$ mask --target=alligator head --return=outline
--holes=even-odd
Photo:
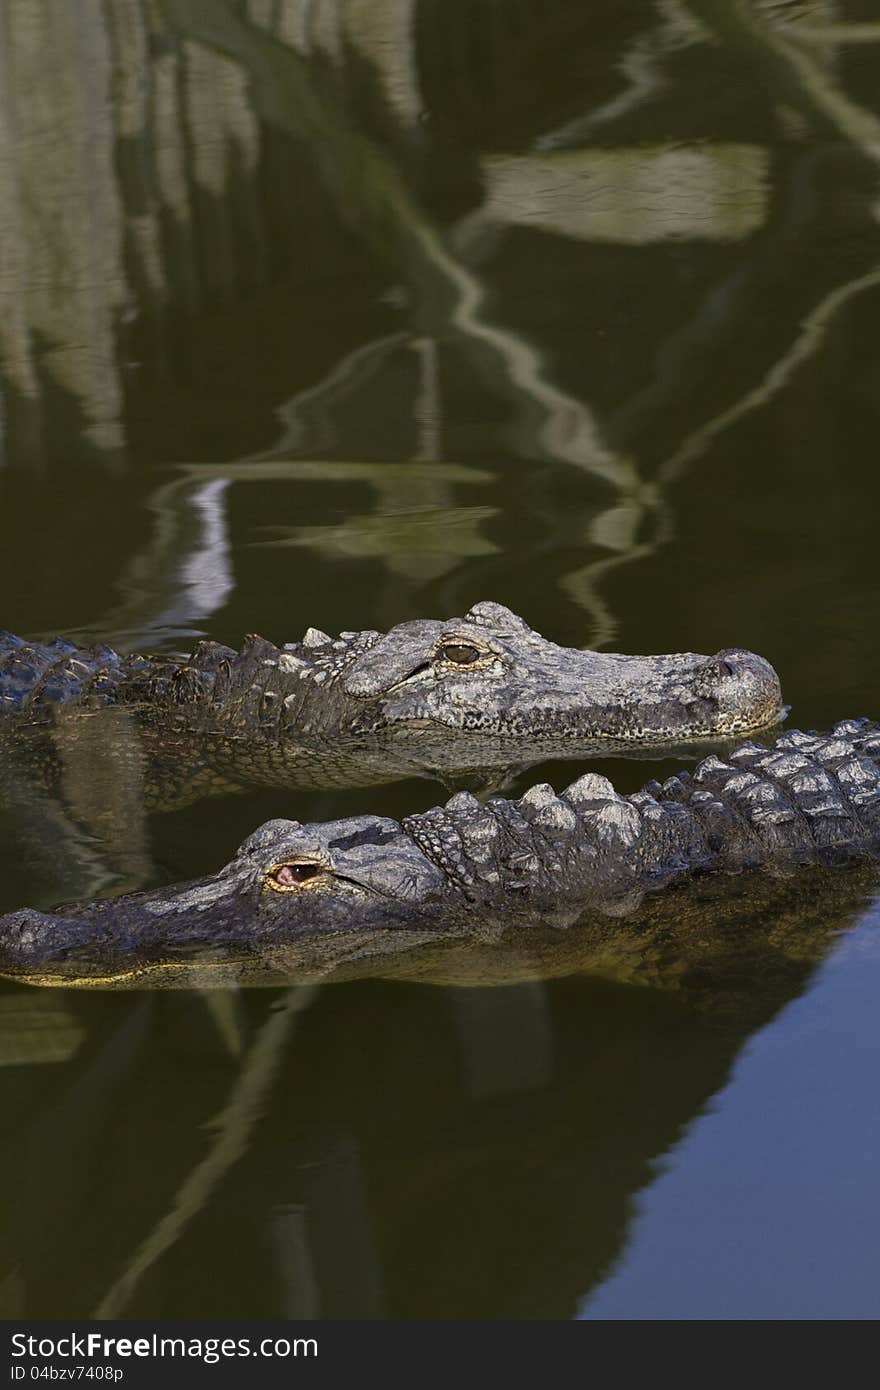
[[[310,646],[301,673],[305,686],[311,677],[325,681],[364,709],[363,728],[430,726],[493,738],[574,740],[612,746],[723,738],[767,726],[781,717],[781,694],[778,676],[765,660],[749,651],[728,648],[712,656],[686,654],[631,656],[566,648],[547,641],[507,608],[484,601],[473,606],[462,620],[406,622],[384,634],[362,634],[347,653],[342,642]],[[321,666],[325,648],[327,671]]]
[[[259,974],[260,983],[328,965],[371,952],[388,950],[388,935],[393,933],[395,950],[456,933],[454,893],[450,903],[447,879],[397,823],[382,817],[365,816],[308,826],[289,820],[268,821],[243,842],[233,859],[216,874],[175,886],[60,907],[50,912],[22,909],[0,917],[0,974],[34,984],[127,985],[177,983],[222,982]]]

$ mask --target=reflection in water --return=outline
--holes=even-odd
[[[338,526],[279,528],[293,531],[289,537],[266,544],[314,547],[329,557],[376,557],[394,573],[423,580],[437,578],[455,566],[461,558],[494,553],[498,548],[479,534],[479,523],[497,514],[494,508],[451,508],[420,506],[385,511],[377,516],[348,518]]]
[[[768,199],[768,152],[758,146],[715,144],[708,148],[641,147],[636,150],[588,150],[553,156],[493,157],[484,162],[486,194],[480,217],[535,228],[586,241],[609,241],[621,244],[639,244],[673,238],[735,240],[754,234],[765,222]]]
[[[565,1317],[604,1276],[626,1238],[631,1194],[652,1180],[651,1165],[725,1081],[744,1040],[799,992],[833,937],[854,918],[872,875],[859,870],[808,875],[810,882],[710,884],[652,904],[642,920],[643,949],[635,950],[632,926],[618,927],[623,974],[628,959],[644,987],[590,979],[595,953],[590,932],[552,933],[476,949],[462,945],[360,964],[361,982],[324,989],[294,987],[269,1000],[258,991],[245,1001],[245,1051],[235,1063],[192,994],[134,996],[134,1003],[56,992],[29,993],[46,1018],[28,1058],[27,1089],[9,1088],[8,1118],[18,1137],[1,1155],[7,1179],[23,1196],[8,1218],[2,1244],[18,1316],[63,1307],[70,1315],[128,1316],[265,1315],[294,1307],[329,1317]],[[58,1047],[59,1027],[90,1034],[76,1053]],[[66,1068],[61,1101],[54,1078],[59,1063]],[[39,1196],[46,1217],[36,1222],[32,1203]],[[161,1112],[160,1132],[142,1142]],[[603,945],[607,973],[613,949]]]
[[[716,437],[730,428],[752,411],[765,407],[789,382],[799,367],[819,350],[839,311],[848,301],[880,285],[880,267],[830,292],[806,317],[799,333],[785,354],[776,360],[762,381],[727,410],[716,416],[705,425],[684,439],[675,452],[660,467],[659,476],[664,483],[676,480],[688,465],[707,451]]]
[[[694,18],[679,0],[658,0],[656,7],[656,24],[635,36],[617,63],[617,72],[624,82],[624,88],[604,103],[540,138],[537,143],[542,150],[581,145],[605,125],[617,122],[650,101],[658,98],[670,80],[667,71],[667,61],[676,51],[700,42],[704,35]]]
[[[866,1218],[865,1195],[875,1184],[878,1122],[876,1107],[863,1108],[859,1096],[866,1072],[872,1072],[877,1042],[874,1020],[877,988],[878,916],[876,906],[857,931],[836,951],[809,992],[748,1046],[728,1085],[657,1168],[654,1181],[639,1197],[629,1247],[603,1286],[584,1302],[581,1315],[589,1318],[874,1319],[878,1316],[880,1257],[875,1222]]]
[[[233,587],[225,498],[227,482],[221,478],[206,483],[192,494],[191,506],[198,520],[200,535],[196,547],[179,546],[179,552],[185,557],[173,586],[174,597],[169,607],[159,614],[154,625],[160,630],[167,627],[176,628],[182,623],[205,619],[221,608]]]
[[[455,506],[452,487],[488,484],[493,476],[486,471],[452,464],[339,462],[303,460],[181,466],[178,478],[156,489],[149,501],[157,522],[149,546],[132,559],[118,584],[126,598],[93,625],[94,636],[114,640],[124,649],[197,635],[225,602],[234,586],[229,537],[229,489],[231,484],[330,484],[335,488],[365,483],[376,499],[374,510],[335,526],[283,526],[263,520],[254,528],[253,545],[312,547],[328,556],[374,556],[393,572],[417,579],[443,574],[463,556],[494,553],[496,547],[478,531],[479,522],[496,514],[494,508]],[[293,507],[278,504],[277,515],[299,514],[295,499]],[[282,539],[266,541],[265,531],[288,532]]]
[[[107,19],[91,6],[72,39],[63,24],[21,5],[10,6],[6,112],[9,183],[3,206],[10,248],[2,289],[12,307],[3,356],[7,385],[7,454],[19,468],[35,461],[34,440],[57,422],[46,402],[58,390],[72,403],[64,438],[116,458],[129,451],[124,408],[166,381],[173,318],[249,295],[273,273],[267,249],[278,209],[263,191],[279,139],[296,141],[286,156],[309,179],[311,209],[340,253],[352,235],[389,285],[404,282],[409,330],[359,346],[380,394],[390,366],[385,342],[409,343],[425,360],[421,386],[408,390],[407,412],[420,437],[416,456],[435,459],[445,441],[425,416],[426,392],[442,399],[444,367],[459,357],[477,371],[485,408],[505,410],[512,453],[576,466],[600,484],[576,543],[583,556],[562,578],[563,588],[592,615],[594,646],[610,642],[617,622],[598,588],[623,564],[646,558],[672,535],[669,510],[657,490],[749,412],[766,404],[825,336],[799,332],[800,320],[823,324],[874,283],[878,239],[870,224],[877,188],[856,192],[862,173],[846,172],[860,209],[865,258],[841,274],[829,263],[824,295],[817,301],[818,267],[805,276],[796,256],[783,268],[778,253],[820,233],[802,172],[785,192],[806,128],[785,147],[730,139],[724,126],[654,147],[630,127],[661,103],[681,125],[674,76],[680,65],[749,64],[753,102],[791,111],[875,164],[880,154],[880,119],[844,87],[839,65],[824,60],[836,44],[833,7],[753,7],[729,0],[671,0],[643,8],[642,27],[621,21],[623,90],[544,137],[545,154],[478,153],[482,194],[450,236],[408,184],[406,152],[380,136],[368,98],[372,81],[393,126],[412,134],[427,105],[422,80],[418,5],[247,5],[240,11],[196,0],[169,0],[161,11],[134,0]],[[705,276],[697,319],[661,329],[659,371],[605,411],[602,362],[571,391],[557,377],[533,324],[518,326],[493,302],[507,236],[493,249],[493,228],[519,225],[618,248],[672,239],[747,241],[749,262]],[[381,527],[363,536],[349,523],[313,537],[336,553],[368,560],[386,543]],[[57,81],[43,85],[56,103],[30,138],[29,64],[37,52],[57,70]],[[471,556],[495,553],[456,526],[450,549],[437,551],[421,580],[436,579]],[[766,276],[782,274],[775,331],[768,339],[753,307]],[[531,13],[499,22],[496,58],[527,39]],[[330,449],[338,454],[338,429],[343,356],[319,391],[337,412]],[[82,206],[85,221],[64,218],[52,247],[41,231],[62,203]],[[455,18],[463,45],[487,41],[481,25],[463,12]],[[439,136],[418,135],[425,152],[441,159],[443,107],[434,112]],[[727,370],[733,335],[751,380]],[[35,139],[52,148],[53,160],[22,158]],[[339,90],[365,110],[360,124],[347,115]],[[105,102],[72,103],[73,90],[105,93]],[[423,516],[428,527],[449,525],[441,506]],[[297,446],[313,456],[322,441],[304,438],[300,422]],[[659,413],[674,423],[678,438],[656,431]],[[684,401],[690,413],[684,439],[676,417]],[[384,410],[384,421],[400,420],[399,406]],[[457,452],[454,420],[445,446]],[[599,133],[614,146],[589,146]],[[15,432],[21,415],[29,444]]]
[[[206,1156],[187,1177],[173,1198],[171,1209],[159,1222],[136,1252],[122,1274],[103,1297],[92,1315],[103,1319],[119,1316],[129,1303],[143,1275],[179,1238],[188,1221],[204,1207],[229,1170],[248,1151],[253,1127],[260,1118],[295,1017],[311,1001],[311,991],[293,988],[286,993],[261,1029],[244,1062],[224,1109],[210,1124],[214,1139]]]
[[[150,496],[149,507],[156,519],[150,546],[132,558],[118,583],[125,599],[93,624],[94,639],[111,638],[126,650],[148,641],[190,637],[203,633],[205,624],[221,609],[234,588],[228,514],[229,478],[211,473],[202,478],[162,485]]]
[[[880,28],[864,7],[835,0],[652,0],[584,7],[582,0],[319,0],[141,0],[65,7],[6,0],[0,49],[0,621],[23,632],[77,631],[130,646],[189,646],[193,632],[235,642],[253,627],[286,642],[306,628],[382,627],[495,595],[567,643],[708,651],[733,642],[767,652],[804,727],[876,710],[876,491]],[[739,1149],[719,1122],[714,1149],[674,1146],[726,1080],[744,1042],[798,992],[873,885],[854,876],[830,895],[811,878],[748,903],[725,891],[596,957],[594,942],[507,943],[502,960],[415,956],[398,976],[257,991],[111,996],[5,990],[0,1001],[1,1166],[15,1199],[3,1227],[0,1291],[8,1315],[548,1316],[646,1314],[652,1278],[691,1313],[728,1268],[749,1281],[773,1253],[769,1236],[737,1263],[723,1246],[727,1171],[757,1163],[768,1142],[760,1067],[737,1069]],[[272,814],[324,820],[364,810],[356,790],[328,786],[218,798],[158,818],[146,815],[143,753],[122,720],[78,731],[64,752],[62,800],[33,785],[22,748],[2,747],[3,901],[37,903],[204,871]],[[873,1187],[851,1154],[876,1158],[870,1064],[849,1069],[852,1126],[829,1106],[828,1036],[812,1052],[793,1047],[781,1085],[832,1134],[831,1169],[847,1173],[862,1231],[873,1235]],[[768,1210],[791,1212],[788,1255],[815,1233],[812,1270],[844,1314],[865,1307],[835,1257],[836,1183],[789,1152],[758,1174]],[[831,999],[809,992],[770,1037],[791,1041]],[[424,808],[425,785],[369,794],[389,815]],[[630,1208],[671,1153],[672,1188],[652,1187],[631,1249]],[[853,991],[846,1005],[871,1043],[871,998]],[[824,1305],[795,1282],[787,1314]],[[717,1245],[692,1233],[694,1209]]]
[[[239,68],[198,45],[176,43],[167,32],[156,7],[133,2],[105,9],[95,2],[68,13],[12,0],[4,8],[3,130],[6,185],[2,195],[3,241],[11,250],[2,267],[5,331],[0,342],[9,387],[6,465],[31,469],[56,452],[117,464],[129,455],[123,419],[128,374],[136,368],[126,349],[131,321],[141,319],[145,345],[161,351],[164,319],[171,299],[190,309],[237,286],[245,267],[249,284],[260,273],[259,230],[246,215],[256,173],[257,129]]]

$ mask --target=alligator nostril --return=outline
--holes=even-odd
[[[752,667],[754,660],[751,653],[738,648],[725,648],[715,654],[713,661],[715,670],[719,677],[729,679],[739,677],[747,673]]]

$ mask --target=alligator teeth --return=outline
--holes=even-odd
[[[306,631],[302,640],[302,645],[311,648],[322,646],[332,642],[330,636],[322,631],[313,627],[309,627]]]

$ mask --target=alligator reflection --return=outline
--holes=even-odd
[[[649,905],[636,922],[616,926],[617,957],[607,939],[598,954],[589,931],[531,933],[483,949],[452,945],[340,966],[330,989],[292,981],[283,993],[205,994],[206,1009],[189,993],[107,995],[14,990],[0,996],[4,1182],[16,1194],[3,1233],[5,1315],[128,1316],[568,1317],[621,1253],[634,1194],[652,1179],[652,1164],[725,1081],[744,1041],[802,989],[835,936],[854,921],[877,876],[857,867],[783,880],[704,881]],[[323,978],[335,976],[329,954]]]
[[[0,822],[18,853],[0,885],[0,912],[27,900],[32,906],[49,907],[62,900],[136,891],[173,876],[191,875],[193,865],[177,853],[174,866],[157,867],[154,842],[165,840],[158,821],[216,797],[221,816],[233,811],[240,839],[255,823],[248,791],[262,790],[257,819],[269,819],[267,793],[277,798],[277,814],[286,817],[299,808],[296,793],[332,793],[334,814],[361,813],[360,787],[400,783],[384,794],[387,811],[400,816],[425,809],[425,779],[451,791],[468,790],[481,797],[527,789],[530,768],[559,763],[564,781],[571,782],[580,768],[592,770],[624,752],[630,761],[629,776],[645,780],[636,770],[640,761],[695,760],[713,751],[724,758],[736,742],[722,739],[615,748],[612,743],[459,735],[452,729],[426,738],[392,730],[365,740],[304,742],[287,747],[281,760],[276,741],[248,738],[246,747],[255,767],[250,778],[241,758],[226,761],[227,743],[172,731],[126,708],[71,715],[49,726],[18,727],[0,734]],[[759,744],[779,730],[773,728],[753,734]]]
[[[255,766],[249,779],[242,767],[223,767],[228,744],[222,738],[188,737],[121,708],[68,717],[49,727],[31,727],[0,735],[0,823],[6,823],[8,840],[32,868],[25,896],[41,907],[70,897],[96,897],[100,890],[135,891],[163,878],[154,864],[149,817],[171,815],[210,798],[228,799],[256,788],[274,788],[280,816],[296,811],[296,792],[330,790],[339,798],[348,791],[353,814],[363,809],[356,788],[399,782],[400,805],[408,812],[425,809],[424,780],[431,780],[450,791],[470,791],[479,796],[497,795],[528,783],[527,771],[552,759],[567,766],[563,776],[572,781],[579,766],[596,768],[596,758],[611,759],[618,753],[634,760],[697,759],[713,751],[724,757],[735,744],[731,739],[704,739],[623,749],[576,738],[568,741],[447,734],[415,739],[391,732],[362,740],[300,742],[285,749],[285,761],[278,758],[278,742],[246,739]],[[0,911],[16,904],[13,878],[5,876],[0,888]],[[242,834],[253,825],[246,802],[234,817]],[[261,819],[267,819],[267,801],[259,801]],[[775,730],[755,731],[759,742]],[[191,871],[182,859],[177,876]],[[259,775],[275,766],[275,777]]]

